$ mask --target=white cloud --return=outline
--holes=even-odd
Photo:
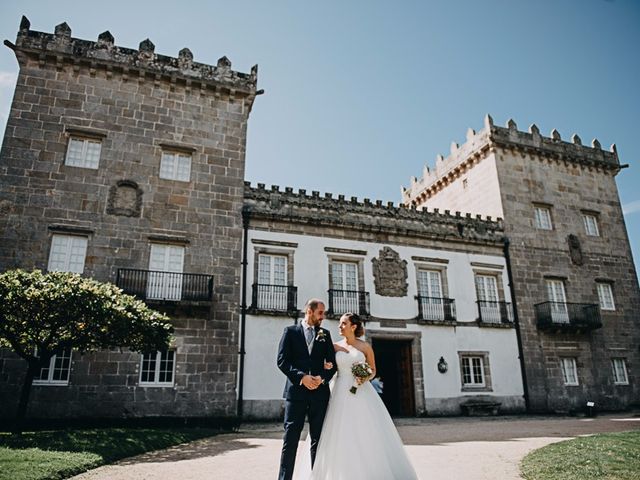
[[[640,212],[640,200],[636,200],[626,204],[622,205],[623,213],[626,215],[630,215],[635,213]]]

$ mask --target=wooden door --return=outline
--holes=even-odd
[[[407,342],[402,342],[400,346],[400,366],[399,370],[400,380],[400,405],[401,415],[406,416],[415,416],[415,401],[414,392],[413,371],[412,352],[411,341]]]

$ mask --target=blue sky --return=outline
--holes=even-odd
[[[410,176],[420,176],[424,164],[433,165],[437,153],[447,154],[452,141],[463,143],[467,128],[480,129],[486,112],[501,126],[512,117],[522,131],[535,122],[545,136],[555,127],[566,140],[576,132],[586,144],[597,137],[605,149],[616,142],[621,162],[631,165],[617,176],[618,188],[636,261],[640,258],[640,18],[639,0],[465,0],[379,1],[375,0],[207,1],[71,1],[3,0],[0,6],[0,36],[14,42],[22,14],[28,16],[34,30],[53,32],[54,26],[66,20],[74,37],[94,40],[102,32],[109,29],[119,46],[135,48],[148,36],[156,46],[157,53],[175,56],[182,47],[191,48],[196,61],[213,64],[225,54],[236,70],[248,72],[253,64],[259,64],[259,86],[267,92],[256,100],[249,124],[246,178],[251,181],[398,202],[401,185],[408,185]],[[18,66],[11,49],[0,48],[0,128],[3,133]]]

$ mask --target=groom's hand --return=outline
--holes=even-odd
[[[319,376],[304,375],[301,382],[303,386],[310,390],[314,390],[318,388],[322,383],[322,378]]]

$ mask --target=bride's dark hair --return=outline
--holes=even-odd
[[[362,320],[357,314],[349,312],[344,314],[344,316],[351,324],[356,326],[354,333],[356,337],[360,337],[364,335],[365,332],[363,322]]]

